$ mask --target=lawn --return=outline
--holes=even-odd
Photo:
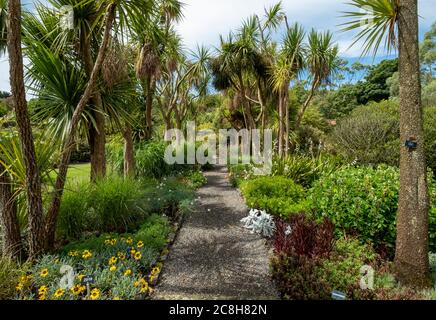
[[[68,182],[80,182],[85,181],[90,179],[90,175],[91,167],[90,163],[87,163],[83,164],[76,164],[70,165],[68,172],[67,179]],[[54,180],[55,178],[56,180],[57,170],[50,172],[50,178]]]

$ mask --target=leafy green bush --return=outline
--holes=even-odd
[[[187,181],[191,188],[192,187],[193,189],[197,189],[201,187],[207,183],[207,179],[206,178],[201,171],[191,170],[182,174]]]
[[[361,267],[365,265],[372,265],[374,268],[377,256],[372,248],[368,245],[364,245],[360,244],[359,240],[351,238],[347,239],[342,238],[336,241],[334,249],[329,258],[324,261],[317,267],[316,274],[325,281],[324,282],[329,284],[330,292],[334,290],[347,293],[348,298],[357,299],[359,294],[361,293],[359,289],[359,282],[362,276],[360,272]]]
[[[165,178],[161,181],[156,183],[148,183],[144,190],[144,194],[147,201],[147,211],[155,213],[165,214],[171,217],[175,217],[179,210],[180,204],[185,201],[191,201],[194,197],[194,192],[192,188],[180,183],[176,177],[171,177]]]
[[[292,180],[306,188],[310,187],[314,181],[318,180],[321,175],[328,174],[337,170],[342,166],[341,161],[336,157],[325,155],[321,155],[314,157],[303,155],[292,155],[285,158],[275,158],[273,162],[272,174],[275,176],[284,176]]]
[[[395,242],[395,223],[397,207],[399,186],[399,173],[395,168],[389,167],[377,169],[364,167],[360,168],[347,168],[325,176],[315,183],[310,193],[313,204],[319,217],[329,217],[341,232],[358,232],[364,241],[370,240],[378,244],[385,243],[392,246]]]
[[[292,214],[304,212],[308,207],[308,202],[303,200],[306,194],[303,187],[284,177],[279,176],[273,177],[268,177],[264,176],[242,182],[240,186],[241,191],[245,198],[247,205],[253,208],[265,210],[270,214],[286,217]]]
[[[231,183],[233,187],[238,187],[243,180],[245,180],[250,179],[253,175],[253,168],[251,165],[247,164],[239,164],[235,165],[229,165],[228,167],[230,183]]]
[[[363,241],[371,241],[376,245],[386,245],[393,249],[396,238],[396,215],[398,203],[399,183],[399,174],[398,169],[391,167],[381,167],[377,169],[364,167],[360,168],[353,168],[349,167],[325,176],[315,182],[313,187],[310,191],[310,198],[319,218],[328,216],[333,222],[341,233],[357,232]],[[430,214],[430,246],[433,250],[436,246],[435,238],[436,228],[435,208],[433,204]],[[431,193],[435,195],[434,182],[430,184]]]
[[[357,160],[359,164],[378,164],[383,163],[391,165],[398,165],[400,148],[399,137],[399,128],[398,105],[387,100],[380,103],[372,103],[366,106],[362,106],[356,109],[347,117],[340,121],[333,131],[330,137],[331,142],[335,146],[334,151],[341,153],[349,162]]]
[[[170,229],[169,223],[167,218],[155,214],[149,217],[141,226],[136,235],[140,239],[149,247],[155,250],[160,250],[165,246]]]

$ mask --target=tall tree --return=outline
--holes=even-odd
[[[423,121],[421,99],[421,85],[418,34],[418,11],[417,0],[352,0],[349,4],[361,10],[357,12],[349,12],[344,15],[354,20],[345,23],[345,30],[351,30],[364,26],[362,30],[357,34],[355,43],[360,40],[364,41],[363,46],[364,54],[371,52],[375,54],[383,43],[389,51],[392,47],[397,46],[399,55],[400,93],[400,134],[401,138],[399,207],[397,215],[397,235],[395,259],[396,275],[401,283],[419,288],[431,286],[428,255],[428,226],[429,198],[427,180],[427,170],[424,149]]]
[[[42,252],[44,248],[44,215],[42,203],[41,181],[38,168],[34,142],[31,125],[28,113],[24,81],[23,59],[21,45],[21,0],[8,0],[8,34],[7,39],[10,67],[10,81],[17,124],[19,131],[25,165],[26,169],[27,205],[29,225],[29,256],[33,258]]]

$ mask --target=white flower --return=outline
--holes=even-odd
[[[250,229],[252,233],[257,233],[262,235],[265,237],[272,237],[276,228],[273,217],[264,211],[260,211],[255,209],[251,209],[248,216],[240,221],[244,224],[244,228]]]

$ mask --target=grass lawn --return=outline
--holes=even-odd
[[[68,172],[67,177],[67,181],[70,182],[79,182],[86,181],[90,179],[90,175],[91,167],[90,163],[86,163],[84,164],[74,164],[70,166]],[[53,180],[57,178],[56,177],[57,171],[53,171],[50,175]]]

